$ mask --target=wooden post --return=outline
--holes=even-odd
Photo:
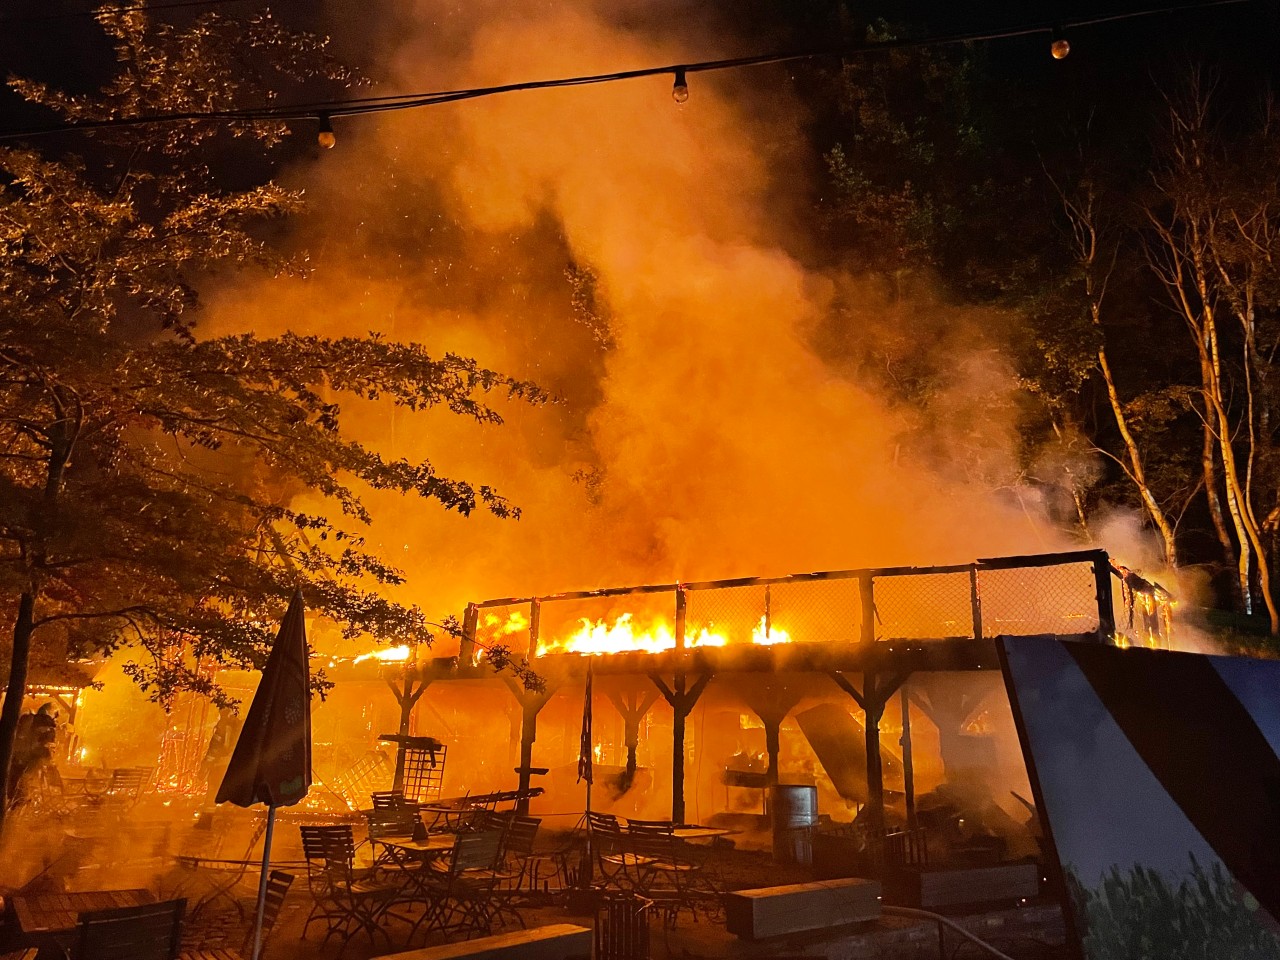
[[[1093,563],[1093,569],[1097,596],[1099,625],[1098,630],[1100,641],[1107,643],[1112,643],[1116,633],[1113,600],[1113,589],[1111,579],[1112,574],[1109,556],[1103,551],[1099,551]]]
[[[691,687],[686,688],[686,676],[682,670],[675,674],[672,685],[668,686],[660,675],[651,673],[650,678],[673,710],[672,805],[672,820],[676,823],[683,823],[685,814],[684,783],[685,737],[686,719],[711,678],[712,674],[705,674],[699,677]]]
[[[982,611],[977,568],[976,565],[970,567],[969,573],[970,577],[971,603],[973,634],[974,639],[981,639],[983,635]]]
[[[895,675],[883,684],[879,684],[877,674],[873,671],[866,671],[863,675],[863,686],[860,692],[842,673],[834,672],[829,675],[839,687],[855,699],[864,712],[865,743],[867,768],[866,773],[868,789],[867,817],[873,837],[883,830],[884,816],[883,776],[879,735],[879,725],[886,705],[892,696],[906,680],[907,674]]]
[[[403,688],[398,687],[390,680],[386,681],[395,696],[401,712],[398,734],[403,737],[409,735],[413,710],[432,680],[424,680],[415,685],[411,677],[406,675],[403,680]],[[402,742],[397,745],[396,761],[392,787],[392,791],[402,791],[403,783],[406,745]]]
[[[780,720],[775,715],[762,719],[764,726],[766,741],[766,750],[768,757],[768,767],[766,773],[766,781],[769,786],[773,786],[779,783],[778,757],[780,746]]]
[[[659,696],[657,691],[650,690],[646,692],[634,691],[632,696],[624,698],[621,693],[611,692],[607,695],[624,721],[624,741],[627,748],[626,781],[628,788],[633,780],[637,769],[637,753],[639,730],[639,725]]]
[[[531,662],[537,655],[540,632],[541,600],[533,599],[530,605],[529,638],[527,657]]]
[[[685,649],[687,598],[685,589],[681,586],[676,586],[675,623],[674,627],[675,637],[675,650],[682,653]]]
[[[778,756],[780,749],[780,725],[803,698],[803,692],[787,682],[768,676],[742,676],[735,679],[736,692],[763,724],[769,761],[766,777],[769,786],[776,785],[780,779]]]
[[[866,643],[875,642],[875,611],[873,577],[869,571],[864,571],[858,575],[859,593],[861,610],[860,641]]]
[[[916,818],[914,784],[913,753],[910,718],[910,698],[907,686],[905,682],[900,690],[902,731],[901,740],[906,814],[907,828],[913,831],[916,827]]]
[[[504,681],[520,705],[522,713],[520,743],[520,764],[516,771],[518,775],[518,788],[523,795],[530,789],[533,770],[532,755],[533,747],[536,740],[538,714],[555,692],[555,687],[549,684],[539,693],[527,690],[511,677],[503,677]],[[521,796],[516,803],[516,812],[521,815],[527,815],[529,804],[528,796]]]
[[[673,727],[673,755],[672,778],[673,782],[672,821],[678,824],[684,823],[685,807],[684,787],[686,726],[687,710],[675,707]],[[673,678],[676,702],[682,702],[686,694],[686,678],[682,671]]]
[[[464,666],[470,666],[474,660],[479,611],[478,605],[474,603],[468,603],[464,613],[459,652],[459,665]]]
[[[863,681],[866,766],[866,775],[868,791],[868,824],[874,838],[884,830],[884,800],[882,760],[880,746],[880,723],[885,703],[878,702],[876,696],[876,673],[865,671]]]

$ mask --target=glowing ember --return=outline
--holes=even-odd
[[[386,648],[359,655],[353,659],[353,665],[364,661],[373,659],[382,662],[405,662],[410,658],[411,654],[410,646],[404,645]]]

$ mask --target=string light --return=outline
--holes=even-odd
[[[324,149],[332,149],[336,144],[336,136],[331,123],[330,115],[327,113],[320,113],[318,118],[319,122],[319,128],[317,136],[317,141],[319,146]]]
[[[687,101],[689,96],[689,92],[686,77],[686,72],[684,67],[678,67],[675,71],[675,77],[672,92],[672,97],[676,103],[683,103]]]
[[[1058,28],[1055,28],[1052,35],[1052,40],[1050,50],[1053,58],[1059,60],[1066,58],[1069,54],[1071,49],[1070,42],[1062,35],[1062,31]]]
[[[76,131],[198,121],[226,121],[240,123],[321,120],[320,138],[324,138],[325,118],[411,109],[515,92],[614,82],[666,74],[676,74],[673,97],[680,102],[681,81],[687,72],[701,72],[764,65],[847,57],[879,50],[925,48],[1048,34],[1054,36],[1056,30],[1096,25],[1157,15],[1245,4],[1253,0],[1205,0],[1201,2],[1056,23],[1040,23],[991,32],[943,35],[924,38],[870,42],[833,48],[771,53],[753,56],[646,68],[602,74],[519,82],[496,86],[425,93],[360,98],[303,104],[124,117],[68,122],[19,130],[0,131],[0,141]],[[1056,40],[1050,50],[1060,59]],[[1062,38],[1063,49],[1069,52],[1069,44]],[[682,86],[687,97],[687,82]]]

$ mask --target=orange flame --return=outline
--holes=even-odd
[[[359,655],[353,659],[352,663],[357,664],[372,659],[384,662],[404,662],[410,659],[411,653],[410,647],[406,645],[380,649]]]
[[[657,653],[676,648],[675,629],[666,621],[656,621],[643,628],[636,626],[632,612],[622,613],[611,625],[603,620],[580,619],[581,629],[566,639],[540,640],[537,652],[539,656],[551,653],[575,653],[597,655],[626,652],[640,652]],[[723,647],[731,642],[725,633],[715,629],[713,625],[686,629],[685,647]],[[788,632],[775,626],[767,625],[763,615],[751,633],[751,643],[759,645],[790,643],[791,638]]]

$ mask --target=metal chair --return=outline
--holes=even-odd
[[[180,946],[182,923],[186,905],[185,898],[142,906],[115,908],[81,913],[78,918],[74,946],[71,952],[71,960],[176,960]]]
[[[482,831],[457,835],[448,863],[441,867],[432,867],[430,878],[434,901],[414,926],[415,933],[419,923],[426,922],[426,930],[464,930],[468,933],[489,933],[496,910],[493,894],[501,875],[498,870],[503,838],[501,831]]]
[[[335,922],[342,918],[343,912],[335,900],[328,865],[328,847],[333,844],[340,844],[352,865],[352,876],[357,879],[365,879],[374,871],[372,866],[355,866],[355,843],[350,824],[300,826],[304,857],[307,863],[307,885],[313,904],[301,932],[304,940],[311,923],[321,919],[327,926],[326,939]]]
[[[343,934],[339,957],[356,933],[363,929],[368,935],[371,945],[376,945],[375,934],[381,934],[390,948],[393,942],[379,923],[401,892],[399,887],[393,884],[357,878],[357,870],[354,866],[354,850],[344,837],[330,832],[321,838],[325,854],[325,871],[328,884],[327,901],[331,909],[329,927],[321,944],[336,934]]]
[[[636,843],[641,835],[624,833],[616,817],[612,814],[587,813],[587,823],[594,862],[605,888],[617,892],[634,892],[643,888],[644,877],[642,868],[647,865],[647,857],[637,849]]]
[[[700,909],[710,918],[718,915],[723,893],[722,884],[707,864],[708,848],[682,841],[668,834],[633,834],[628,839],[635,859],[636,891],[663,907],[666,925],[674,927],[680,910],[688,909],[696,921]]]
[[[627,818],[627,832],[635,834],[664,835],[670,835],[675,827],[671,820],[643,820]]]
[[[183,931],[180,960],[243,960],[253,955],[254,921],[250,922],[246,931],[241,922],[233,922],[229,913],[217,918],[211,918],[199,923],[188,923]],[[272,870],[268,877],[263,913],[262,940],[264,947],[280,913],[288,891],[295,879],[290,873]],[[232,949],[225,944],[237,934],[241,935],[238,949]]]

